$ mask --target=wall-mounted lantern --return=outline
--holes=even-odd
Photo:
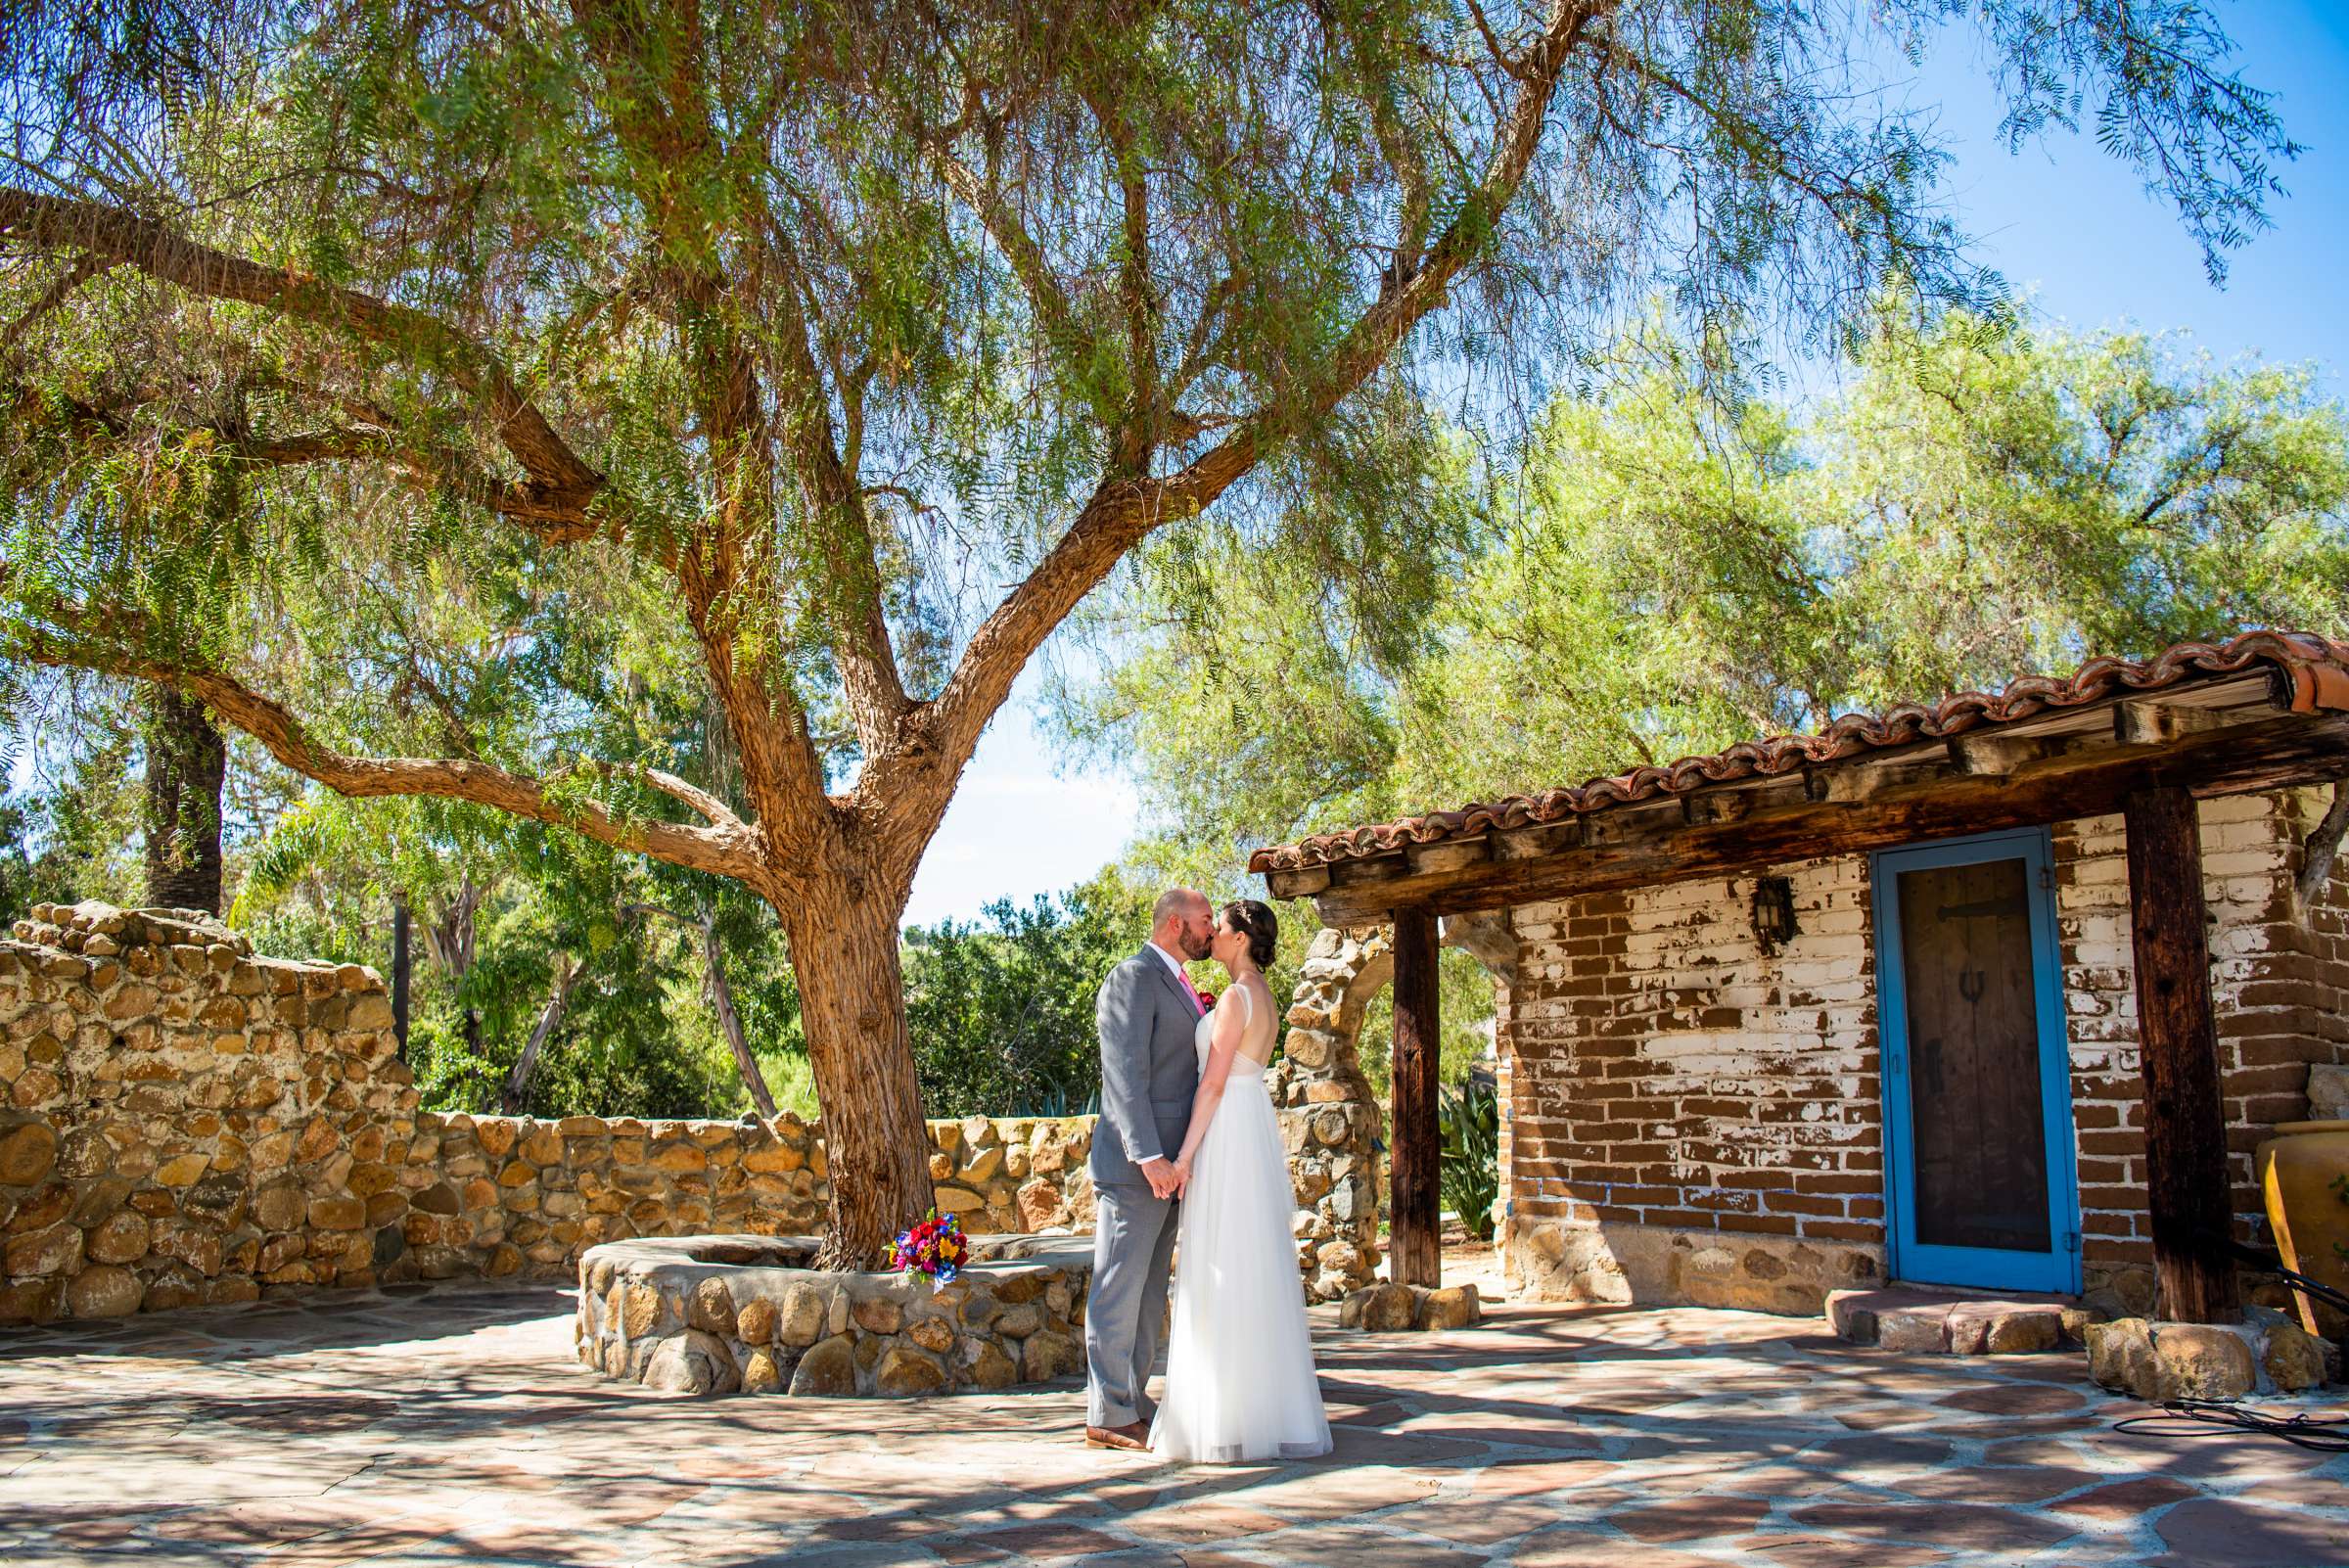
[[[1774,875],[1765,875],[1756,878],[1750,911],[1752,929],[1764,955],[1774,955],[1780,947],[1800,934],[1790,878]]]

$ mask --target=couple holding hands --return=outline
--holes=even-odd
[[[1294,1194],[1264,1071],[1277,1037],[1278,1014],[1264,976],[1275,950],[1276,923],[1267,905],[1239,899],[1217,908],[1193,889],[1174,889],[1156,901],[1150,942],[1107,976],[1096,1002],[1104,1086],[1088,1166],[1096,1191],[1094,1269],[1086,1313],[1087,1443],[1196,1462],[1234,1462],[1319,1454],[1332,1446],[1313,1361],[1291,1226]],[[1147,1393],[1178,1250],[1164,1399],[1154,1407]],[[1212,1003],[1191,984],[1183,963],[1212,958],[1225,968],[1230,984]]]

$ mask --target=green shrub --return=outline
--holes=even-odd
[[[1147,903],[1112,876],[1023,906],[1004,899],[987,907],[985,924],[949,922],[906,932],[903,967],[907,1025],[926,1108],[932,1117],[1071,1115],[1097,1109],[1100,1067],[1094,1012],[1097,990],[1111,967],[1133,952],[1147,931]]]

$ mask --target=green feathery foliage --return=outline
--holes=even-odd
[[[1454,586],[1422,607],[1418,641],[1398,660],[1332,602],[1313,574],[1227,539],[1206,567],[1225,587],[1199,611],[1170,568],[1103,611],[1108,675],[1061,691],[1069,737],[1134,763],[1150,807],[1203,875],[1230,875],[1250,845],[1573,781],[1945,693],[2261,623],[2349,632],[2349,416],[2303,367],[2214,363],[2137,331],[2080,337],[1959,316],[1924,331],[1898,305],[1887,310],[1848,390],[1804,414],[1754,396],[1727,413],[1706,394],[1703,360],[1653,324],[1626,338],[1602,383],[1552,404],[1512,469],[1463,474],[1445,501],[1458,516]]]

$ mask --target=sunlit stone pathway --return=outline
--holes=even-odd
[[[1079,1446],[1080,1387],[913,1403],[671,1399],[587,1376],[572,1358],[570,1297],[542,1290],[365,1297],[0,1335],[0,1559],[12,1563],[252,1563],[280,1568],[428,1563],[677,1565],[1091,1562],[1203,1568],[1293,1563],[1460,1568],[1482,1563],[1617,1568],[1894,1568],[2025,1564],[2349,1565],[2349,1461],[2270,1442],[2173,1443],[2113,1433],[2129,1407],[2086,1386],[2076,1356],[1916,1360],[1841,1346],[1803,1322],[1732,1313],[1497,1308],[1481,1329],[1433,1338],[1361,1338],[1315,1313],[1322,1381],[1342,1436],[1328,1459],[1241,1470],[1178,1469]]]

